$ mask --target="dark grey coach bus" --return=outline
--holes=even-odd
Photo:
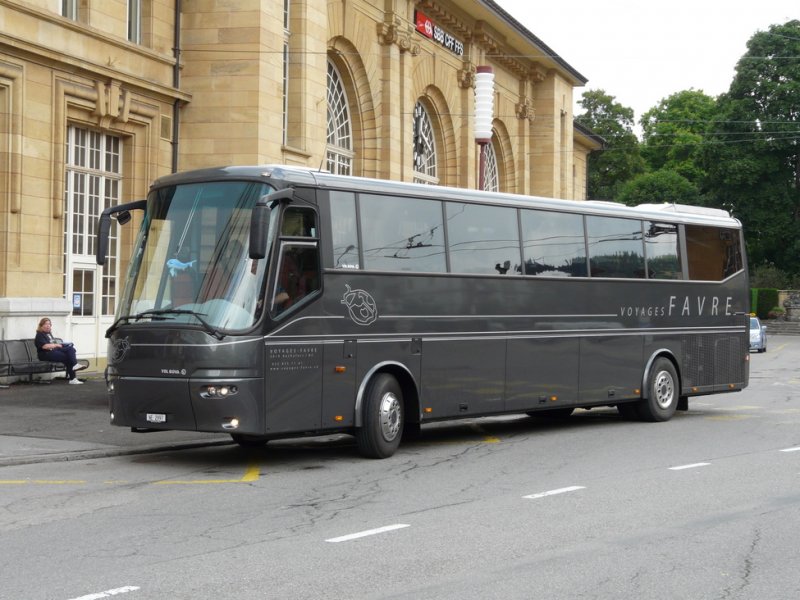
[[[137,208],[144,212],[109,340],[107,378],[112,423],[139,431],[171,429],[229,433],[241,445],[264,444],[268,439],[339,432],[354,434],[361,454],[386,458],[395,452],[402,436],[432,421],[510,413],[566,417],[577,407],[616,406],[623,417],[665,422],[693,396],[742,390],[748,383],[748,278],[740,223],[722,210],[664,204],[631,208],[614,203],[549,199],[340,176],[279,165],[207,169],[162,177],[153,184],[147,199],[106,209],[98,222],[98,263],[104,263],[112,220],[123,225]]]

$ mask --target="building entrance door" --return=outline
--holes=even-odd
[[[121,141],[119,137],[71,125],[68,130],[64,224],[64,291],[66,298],[70,300],[72,309],[67,334],[75,344],[80,358],[103,358],[106,354],[105,331],[113,321],[117,299],[118,257],[117,228],[114,223],[110,232],[108,256],[105,264],[102,268],[96,264],[96,227],[101,210],[119,203],[121,195]]]

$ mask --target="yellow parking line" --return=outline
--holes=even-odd
[[[249,482],[257,481],[260,477],[260,468],[255,464],[250,464],[247,468],[242,478],[238,479],[209,479],[187,480],[165,480],[152,482],[153,485],[198,485],[223,484]]]
[[[154,485],[187,485],[220,484],[251,482],[259,481],[260,475],[260,469],[258,465],[254,463],[248,466],[243,476],[238,479],[214,479],[192,480],[166,480],[153,482],[149,482]],[[86,480],[54,480],[32,479],[16,479],[12,480],[0,480],[0,485],[83,485],[89,482]],[[107,480],[102,483],[109,485],[122,484],[127,484],[131,481],[113,480]]]
[[[250,482],[257,481],[260,476],[260,470],[257,464],[252,464],[248,466],[248,467],[244,475],[240,481],[245,482]]]
[[[25,485],[29,484],[34,485],[62,485],[81,484],[85,484],[87,480],[40,480],[22,479],[20,480],[0,480],[0,485]]]
[[[488,434],[480,425],[476,424],[471,424],[470,427],[472,430],[484,436],[483,441],[486,443],[498,443],[502,440],[494,436]]]

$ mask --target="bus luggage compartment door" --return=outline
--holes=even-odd
[[[508,341],[508,355],[506,381],[506,399],[505,410],[510,411],[529,411],[537,409],[555,409],[574,405],[578,399],[579,355],[579,338],[554,337],[543,339],[513,339]]]

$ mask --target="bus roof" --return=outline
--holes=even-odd
[[[495,192],[486,192],[465,188],[457,188],[333,174],[302,167],[269,164],[265,165],[216,167],[183,172],[161,177],[153,183],[152,188],[205,181],[218,181],[230,179],[248,179],[269,180],[273,185],[281,181],[287,186],[295,185],[381,194],[397,194],[442,200],[479,203],[577,213],[599,216],[608,216],[669,221],[674,223],[705,224],[740,229],[740,221],[721,209],[671,203],[655,204],[643,204],[633,207],[615,202],[592,200],[569,200]]]

